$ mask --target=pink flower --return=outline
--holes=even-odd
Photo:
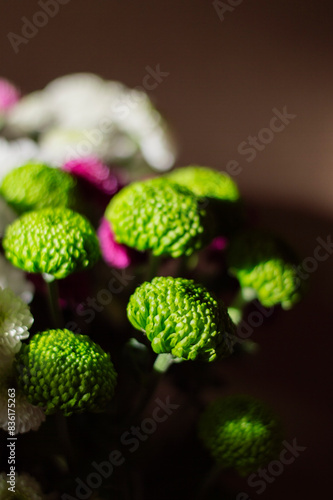
[[[111,169],[100,161],[97,157],[91,156],[86,157],[80,157],[67,161],[62,168],[66,171],[86,181],[107,195],[113,195],[121,188],[119,179]]]
[[[225,250],[228,244],[228,239],[223,236],[216,236],[212,241],[209,247],[210,250],[215,251],[221,251]]]
[[[102,255],[106,263],[113,267],[120,269],[124,269],[133,263],[137,258],[140,254],[136,251],[122,244],[120,244],[115,241],[115,237],[110,224],[107,219],[103,218],[99,227],[97,231],[98,238],[99,238]]]
[[[0,112],[4,111],[8,111],[10,109],[19,101],[20,97],[20,93],[18,89],[10,82],[4,78],[0,78]]]

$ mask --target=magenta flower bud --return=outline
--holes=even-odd
[[[80,157],[67,161],[62,168],[73,175],[84,180],[107,195],[114,195],[121,187],[118,176],[106,165],[100,161],[96,156],[88,156],[86,157]]]
[[[115,268],[122,269],[126,268],[133,264],[135,264],[142,260],[143,254],[123,244],[117,243],[111,225],[107,219],[103,218],[97,231],[97,235],[99,240],[102,257],[107,264]]]
[[[9,110],[19,101],[20,97],[20,92],[16,86],[9,81],[3,78],[0,78],[0,112],[5,112]]]

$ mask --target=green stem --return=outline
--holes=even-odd
[[[158,269],[160,264],[161,258],[160,256],[155,256],[150,250],[149,257],[149,261],[145,281],[151,281],[158,273]]]
[[[71,442],[66,418],[60,412],[55,415],[57,429],[60,442],[64,451],[64,454],[66,458],[68,469],[71,474],[75,474],[76,470],[76,464],[77,462],[74,450]],[[51,276],[43,273],[43,278],[47,286],[49,307],[53,325],[54,328],[62,328],[63,324],[63,319],[59,301],[58,282]]]
[[[175,272],[175,276],[178,277],[185,277],[187,274],[188,269],[187,265],[188,263],[187,258],[188,257],[183,255],[178,259],[177,266]]]
[[[163,354],[158,355],[154,363],[152,372],[147,376],[146,381],[141,396],[137,405],[134,411],[131,416],[131,420],[141,415],[151,399],[154,392],[157,386],[163,375],[174,362],[179,362],[170,354]]]
[[[247,306],[256,296],[254,291],[248,288],[244,289],[240,288],[232,303],[228,308],[228,312],[234,323],[237,325],[241,322],[244,312],[244,311]]]
[[[175,362],[177,362],[175,359],[171,354],[167,353],[163,353],[158,355],[154,363],[153,368],[154,372],[161,375],[165,373],[171,365]]]
[[[53,325],[54,328],[63,328],[63,319],[62,312],[60,307],[59,300],[58,283],[52,276],[52,280],[48,275],[43,275],[44,280],[47,286],[49,307]]]
[[[77,458],[73,447],[71,441],[67,421],[62,413],[58,412],[55,416],[57,430],[60,442],[63,449],[67,464],[69,472],[74,475],[77,473]]]
[[[248,288],[240,288],[232,303],[230,307],[228,307],[228,312],[231,318],[237,327],[241,324],[244,316],[244,312],[249,303],[253,301],[256,297],[256,293],[252,289]],[[246,339],[239,339],[238,337],[240,350],[248,354],[255,354],[258,352],[259,348],[258,344],[250,340]]]

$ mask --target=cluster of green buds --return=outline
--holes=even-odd
[[[3,246],[7,260],[20,269],[32,273],[40,273],[49,281],[65,278],[71,274],[92,267],[100,257],[100,249],[96,233],[90,222],[83,216],[67,207],[71,191],[75,184],[69,175],[42,165],[32,164],[16,169],[4,179],[2,192],[7,194],[7,198],[18,212],[26,212],[7,227],[3,241]],[[35,334],[27,344],[21,344],[15,337],[18,347],[15,362],[18,389],[27,402],[25,408],[39,407],[46,415],[61,411],[65,416],[84,411],[98,412],[107,409],[114,393],[117,375],[109,355],[87,336],[75,334],[68,330],[57,329]],[[44,208],[44,204],[38,200],[43,199],[45,195],[58,200],[58,204]],[[20,184],[25,178],[27,183],[26,193]],[[27,193],[35,181],[37,190]]]
[[[231,236],[227,257],[228,268],[238,279],[243,291],[250,289],[265,307],[281,304],[286,310],[299,300],[301,293],[295,267],[297,260],[290,249],[276,237],[261,231],[245,231],[233,237],[243,221],[242,205],[238,188],[229,176],[205,167],[192,166],[178,169],[166,176],[132,183],[113,196],[105,212],[117,242],[140,251],[150,251],[152,255],[173,257],[189,256],[205,247],[217,233]],[[74,211],[76,196],[76,183],[69,174],[40,163],[30,163],[14,170],[4,178],[0,188],[0,194],[20,216],[6,230],[3,241],[6,258],[15,266],[29,273],[41,273],[50,280],[63,279],[75,272],[91,268],[100,258],[99,242],[94,229],[88,219]],[[14,369],[19,392],[28,402],[46,415],[61,412],[66,416],[85,411],[100,412],[108,409],[114,395],[118,375],[108,353],[86,336],[64,329],[47,330],[33,335],[28,343],[20,344],[27,336],[27,325],[22,335],[7,335],[7,321],[0,345],[0,353],[15,353]],[[158,276],[139,285],[129,299],[126,312],[131,325],[146,336],[154,352],[183,360],[215,361],[231,354],[236,340],[236,328],[224,303],[213,296],[203,285],[182,277]],[[249,396],[233,396],[219,399],[207,408],[200,419],[199,436],[219,464],[226,468],[232,467],[242,474],[251,472],[274,458],[279,451],[282,438],[280,420],[261,402]]]
[[[193,194],[199,198],[201,205],[207,207],[211,215],[215,220],[215,226],[217,234],[228,235],[234,232],[243,224],[243,207],[239,191],[237,185],[226,173],[217,171],[211,168],[193,165],[176,169],[166,176],[173,182],[190,190]]]
[[[134,183],[122,189],[111,201],[105,213],[106,219],[110,222],[117,242],[141,251],[149,250],[155,255],[164,255],[174,257],[189,255],[207,245],[216,234],[226,234],[234,231],[241,224],[242,212],[239,192],[236,185],[227,175],[205,167],[190,166],[175,170],[166,176]]]

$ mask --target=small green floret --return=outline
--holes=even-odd
[[[237,235],[231,242],[227,254],[227,262],[231,272],[237,277],[243,289],[252,289],[256,294],[260,302],[266,307],[271,307],[280,304],[284,309],[288,309],[301,299],[303,292],[303,288],[297,275],[297,266],[299,262],[293,252],[283,241],[267,232],[258,230],[250,230]]]
[[[66,207],[71,208],[75,207],[76,197],[76,181],[71,175],[59,169],[51,167],[45,164],[30,162],[9,172],[4,178],[1,185],[0,192],[9,205],[18,213],[21,214],[28,211],[42,209],[48,207]]]
[[[248,474],[265,465],[270,461],[278,457],[282,447],[282,427],[279,419],[264,403],[250,396],[237,395],[216,399],[203,413],[199,422],[199,437],[215,459],[223,468],[234,468],[242,475]]]
[[[243,206],[239,191],[237,186],[230,176],[225,173],[206,167],[193,165],[176,169],[166,176],[173,182],[190,190],[193,194],[199,198],[201,206],[205,206],[215,220],[216,234],[229,235],[233,233],[241,227],[244,221]]]
[[[184,255],[190,255],[196,250],[200,250],[211,238],[210,226],[206,210],[201,208],[197,198],[186,188],[176,185],[164,178],[156,178],[151,180],[134,183],[124,188],[113,197],[106,211],[105,216],[111,223],[117,242],[125,244],[140,251],[151,250],[154,255],[167,255],[175,258]]]
[[[104,411],[108,406],[113,396],[116,383],[117,375],[109,355],[98,345],[93,342],[88,336],[76,334],[68,330],[49,330],[35,335],[28,344],[24,344],[16,357],[16,364],[19,375],[18,377],[19,385],[31,404],[44,408],[47,415],[59,411],[63,412],[65,416],[85,411],[96,412]]]
[[[203,286],[196,284],[191,280],[181,278],[163,277],[156,277],[150,283],[146,282],[139,286],[130,298],[127,309],[128,318],[135,328],[145,333],[151,342],[152,349],[157,353],[170,353],[174,356],[188,360],[201,359],[207,361],[211,361],[231,354],[234,341],[235,327],[228,314],[225,305],[217,302]]]
[[[61,208],[49,208],[38,211],[26,213],[8,227],[3,241],[3,245],[7,259],[15,266],[31,273],[46,273],[57,279],[64,278],[71,273],[92,267],[100,257],[99,243],[95,231],[88,220],[81,215],[69,209]]]
[[[189,166],[176,169],[166,176],[175,183],[188,188],[197,196],[211,198],[219,200],[238,201],[240,197],[239,191],[237,186],[230,176],[226,174],[207,167],[190,165],[192,166]]]

